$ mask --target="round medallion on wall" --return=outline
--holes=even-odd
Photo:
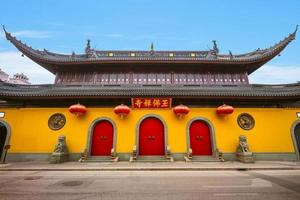
[[[54,114],[50,117],[48,121],[48,125],[51,130],[60,130],[65,125],[66,121],[66,119],[64,115],[60,113],[56,113]]]
[[[247,113],[243,113],[239,115],[237,119],[238,124],[241,128],[245,130],[249,130],[253,129],[254,125],[255,125],[255,121],[253,117],[249,114]]]

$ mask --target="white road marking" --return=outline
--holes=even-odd
[[[251,180],[251,184],[249,185],[205,185],[202,187],[207,188],[248,188],[250,187],[255,188],[268,187],[272,187],[272,183],[268,181],[258,178],[256,178]]]
[[[258,193],[216,193],[214,194],[212,195],[214,196],[258,196]]]

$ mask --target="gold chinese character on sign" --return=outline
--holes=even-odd
[[[135,99],[137,100],[133,103],[139,108],[141,108],[142,103],[144,103],[139,99]]]
[[[153,102],[153,106],[156,107],[160,107],[161,104],[160,99],[154,99]]]
[[[145,105],[143,106],[148,108],[151,107],[152,104],[151,99],[145,99],[143,104]]]
[[[169,103],[168,99],[163,99],[162,102],[161,107],[169,107]]]
[[[171,104],[171,98],[159,98],[155,97],[157,98],[133,98],[131,99],[132,105],[133,108],[144,109],[149,109],[170,108]]]

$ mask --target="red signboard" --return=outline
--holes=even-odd
[[[141,108],[139,109],[148,108],[154,109],[159,108],[171,108],[171,98],[132,98],[132,108]]]

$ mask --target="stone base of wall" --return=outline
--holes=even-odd
[[[297,159],[297,157],[295,153],[285,152],[278,152],[274,153],[266,152],[262,152],[258,153],[253,153],[254,161],[291,161],[296,161]],[[224,153],[223,156],[225,160],[230,161],[236,161],[237,159],[236,154],[234,153]]]
[[[50,158],[51,154],[49,153],[8,153],[6,158],[6,162],[20,162],[41,161],[50,161]],[[296,161],[297,157],[295,153],[286,152],[278,153],[269,153],[264,152],[260,153],[253,153],[254,159],[256,161]],[[223,156],[226,162],[227,161],[237,161],[235,153],[224,153]],[[185,161],[184,157],[187,154],[183,153],[174,153],[172,155],[175,161]],[[129,161],[131,154],[127,153],[118,153],[119,159],[119,161]],[[69,154],[69,161],[78,161],[80,157],[80,153],[73,153]],[[201,159],[197,159],[197,161],[201,161]],[[204,162],[207,159],[203,159]]]

